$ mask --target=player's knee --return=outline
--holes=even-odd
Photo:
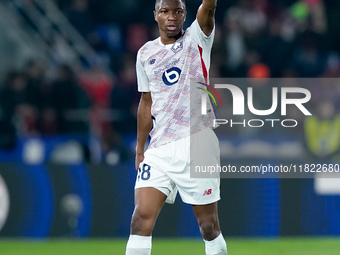
[[[208,219],[210,220],[201,221],[199,225],[202,237],[206,240],[212,240],[216,238],[219,235],[220,231],[219,225],[217,220],[215,219]]]
[[[152,231],[154,227],[155,220],[153,219],[152,215],[148,214],[148,213],[137,210],[135,210],[133,216],[132,215],[131,228],[131,233],[133,234],[140,235],[144,235],[146,236],[151,235]]]

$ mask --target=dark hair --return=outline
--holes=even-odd
[[[163,0],[156,0],[155,3],[155,10],[157,10],[157,5],[161,3],[160,2]],[[186,4],[185,0],[180,0],[184,5],[185,7],[186,5]]]

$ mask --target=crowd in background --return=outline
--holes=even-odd
[[[52,75],[46,76],[48,64],[37,60],[28,61],[22,70],[11,70],[0,86],[0,100],[1,118],[0,133],[3,148],[11,148],[10,138],[16,135],[25,135],[38,134],[47,135],[90,132],[100,135],[106,143],[104,147],[115,143],[120,134],[130,134],[135,132],[136,112],[140,94],[137,91],[135,68],[135,59],[138,49],[147,41],[158,37],[158,27],[153,17],[154,1],[127,0],[123,1],[105,0],[57,0],[58,5],[70,22],[95,50],[102,60],[91,66],[75,70],[66,63],[60,63],[57,71]],[[236,78],[255,77],[261,78],[272,77],[320,77],[331,78],[340,77],[340,1],[328,0],[234,0],[232,1],[218,1],[218,8],[216,12],[216,32],[210,72],[211,77],[232,77]],[[312,98],[312,102],[316,108],[319,101],[329,101],[335,110],[340,108],[340,86],[330,85],[326,88],[316,84],[309,87],[313,95],[318,95],[318,99]],[[201,0],[187,1],[187,27],[194,18]],[[265,94],[268,89],[266,85],[255,88],[258,94]]]

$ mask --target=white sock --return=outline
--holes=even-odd
[[[150,236],[144,236],[134,235],[130,235],[130,236],[127,243],[126,250],[126,255],[150,255],[151,253],[152,241],[152,237]]]
[[[226,243],[222,235],[222,233],[220,233],[220,235],[214,239],[210,241],[208,241],[204,240],[205,244],[205,249],[206,255],[227,255],[227,248]]]

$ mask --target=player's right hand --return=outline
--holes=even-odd
[[[137,172],[140,164],[144,159],[144,153],[136,153],[135,164],[135,168]]]

